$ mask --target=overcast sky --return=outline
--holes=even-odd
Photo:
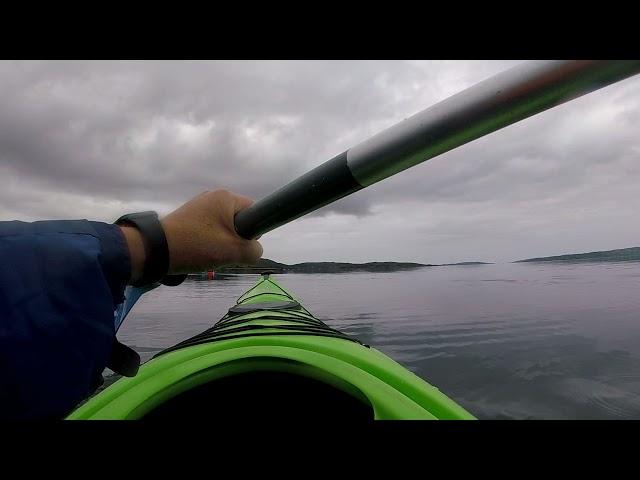
[[[202,191],[223,187],[257,199],[385,128],[520,61],[378,61],[18,62],[0,61],[0,220],[31,220],[84,218],[112,222],[123,213],[152,209],[164,214]],[[410,261],[438,263],[465,261],[505,262],[529,257],[640,246],[640,76],[623,81],[489,135],[404,172],[263,236],[264,257],[289,263],[304,261]]]

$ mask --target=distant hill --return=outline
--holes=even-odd
[[[436,266],[458,266],[473,265],[489,265],[493,263],[485,262],[458,262],[460,263],[442,264]]]
[[[532,258],[518,261],[512,263],[531,262],[611,262],[634,261],[640,261],[640,247],[632,247],[630,248],[620,249],[605,251],[600,251],[577,254],[571,254],[546,257]]]
[[[432,266],[434,265],[416,263],[396,262],[373,262],[357,264],[353,263],[337,262],[308,262],[290,265],[281,263],[268,259],[260,259],[256,265],[249,266],[245,265],[233,265],[222,267],[216,270],[216,273],[254,273],[266,270],[271,270],[277,273],[326,273],[363,272],[385,272],[409,270]]]
[[[397,262],[372,262],[359,264],[332,262],[306,262],[289,266],[289,271],[300,273],[335,273],[361,271],[362,272],[385,272],[409,270],[426,267],[433,266],[428,264]]]
[[[256,265],[233,265],[222,267],[216,270],[216,273],[258,273],[262,271],[269,270],[279,273],[334,273],[357,272],[384,272],[405,271],[428,267],[459,265],[483,265],[488,263],[482,262],[465,262],[450,264],[426,264],[407,262],[380,262],[358,263],[336,262],[307,262],[290,265],[281,263],[268,259],[260,259]]]
[[[217,268],[216,272],[224,273],[249,272],[256,272],[267,270],[271,270],[282,273],[290,266],[265,258],[261,258],[255,265],[245,265],[239,264],[226,266]]]

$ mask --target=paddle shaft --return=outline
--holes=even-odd
[[[386,178],[464,144],[548,109],[636,74],[640,72],[640,60],[615,61],[580,60],[576,61],[538,61],[526,62],[475,85],[387,129],[315,168],[237,214],[235,218],[235,227],[238,234],[245,238],[251,239]]]

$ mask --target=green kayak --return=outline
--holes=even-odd
[[[251,289],[241,296],[224,317],[211,328],[160,353],[143,365],[135,377],[121,379],[90,399],[71,414],[68,419],[246,419],[291,418],[359,421],[377,419],[474,419],[472,415],[441,392],[377,350],[321,322],[265,273]]]

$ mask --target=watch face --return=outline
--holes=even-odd
[[[117,223],[129,220],[130,221],[147,218],[156,218],[157,220],[158,214],[154,211],[147,211],[143,212],[139,212],[135,213],[127,214],[119,218],[116,223]]]
[[[136,218],[134,219],[142,218],[153,217],[157,217],[157,213],[154,211],[147,211],[145,212],[140,212],[129,215],[129,218]]]

